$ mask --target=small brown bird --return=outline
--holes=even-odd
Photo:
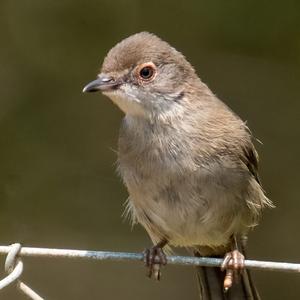
[[[143,32],[128,37],[111,49],[104,60],[101,72],[96,80],[90,83],[84,88],[84,92],[101,91],[113,101],[125,114],[120,131],[118,157],[119,171],[129,192],[129,197],[127,209],[134,223],[138,222],[144,227],[155,245],[145,253],[145,260],[149,270],[149,276],[160,277],[159,265],[167,263],[162,247],[177,246],[191,249],[196,256],[224,256],[224,262],[221,268],[198,267],[201,299],[258,299],[258,295],[249,276],[248,271],[244,270],[243,241],[249,230],[257,224],[263,208],[273,206],[261,187],[257,172],[258,157],[252,142],[251,134],[246,124],[212,93],[210,89],[199,78],[194,69],[181,53],[153,34]],[[242,273],[242,279],[230,289],[236,273]]]

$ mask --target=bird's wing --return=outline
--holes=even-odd
[[[251,143],[244,147],[243,149],[243,153],[241,159],[247,167],[249,171],[253,176],[259,184],[261,184],[258,173],[258,162],[259,160],[257,152],[254,147],[252,143]]]

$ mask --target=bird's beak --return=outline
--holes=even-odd
[[[113,77],[104,74],[100,74],[98,78],[95,80],[89,83],[84,87],[83,92],[88,92],[105,91],[112,90],[116,88],[119,84]]]

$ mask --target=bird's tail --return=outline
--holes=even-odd
[[[225,293],[223,286],[225,274],[219,267],[197,267],[197,277],[199,288],[200,300],[241,300],[245,299],[250,300],[260,300],[259,295],[253,283],[249,270],[247,269],[244,270],[238,282],[233,284],[233,286]],[[195,254],[196,257],[200,255]]]

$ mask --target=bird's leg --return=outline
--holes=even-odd
[[[226,270],[226,272],[224,280],[224,290],[227,291],[232,286],[233,282],[234,281],[238,281],[245,267],[244,263],[245,259],[244,255],[239,251],[238,246],[237,240],[235,236],[232,237],[231,246],[232,250],[230,252],[226,253],[223,262],[221,266],[222,271]]]
[[[161,265],[166,265],[167,261],[165,253],[163,251],[163,247],[167,244],[167,240],[164,239],[157,244],[150,248],[145,250],[144,253],[144,261],[146,266],[149,270],[148,275],[149,278],[153,278],[157,280],[160,280],[161,276],[161,271],[160,269]]]

